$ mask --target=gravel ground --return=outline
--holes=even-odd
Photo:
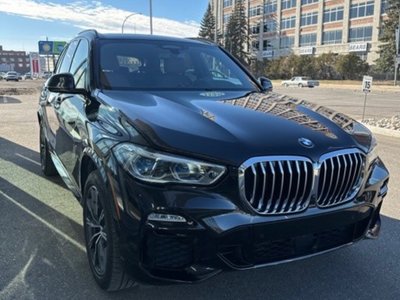
[[[367,124],[368,125],[379,127],[389,129],[400,131],[400,115],[394,115],[393,117],[389,118],[373,118],[364,120],[363,123]]]

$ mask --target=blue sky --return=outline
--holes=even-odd
[[[95,28],[102,32],[119,32],[124,18],[131,13],[140,13],[131,17],[126,25],[125,30],[132,33],[149,33],[149,0],[106,0],[102,1],[86,0],[74,0],[70,1],[60,0],[0,0],[0,44],[7,50],[14,50],[37,51],[37,40],[43,40],[46,36],[51,40],[67,40],[73,37],[80,31],[87,28]],[[153,0],[153,26],[155,34],[179,36],[197,36],[199,25],[208,4],[208,0]]]

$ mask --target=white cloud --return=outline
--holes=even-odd
[[[126,16],[134,12],[120,9],[109,5],[105,5],[100,1],[77,1],[66,4],[59,4],[34,0],[0,0],[0,11],[9,14],[16,15],[28,18],[49,21],[56,21],[83,29],[93,28],[101,32],[121,32],[121,25]],[[164,18],[157,18],[153,17],[153,34],[183,37],[190,37],[197,36],[199,28],[198,24],[192,21],[184,22],[180,22]],[[131,16],[125,26],[126,32],[132,33],[135,26],[136,32],[149,34],[149,16],[139,15]]]

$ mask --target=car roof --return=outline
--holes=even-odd
[[[183,38],[167,36],[154,35],[138,34],[131,34],[109,33],[99,33],[95,30],[86,30],[79,33],[78,36],[84,36],[90,39],[94,39],[97,38],[101,39],[118,40],[143,40],[156,41],[175,42],[193,44],[213,45],[216,46],[212,41],[204,39],[198,38]]]

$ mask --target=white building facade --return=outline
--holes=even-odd
[[[217,27],[223,34],[231,15],[236,1],[243,1],[247,15],[251,41],[250,49],[255,57],[269,59],[288,55],[292,53],[300,55],[317,55],[330,52],[340,54],[355,53],[372,65],[379,56],[379,36],[386,16],[385,11],[388,0],[210,0],[217,23]]]

